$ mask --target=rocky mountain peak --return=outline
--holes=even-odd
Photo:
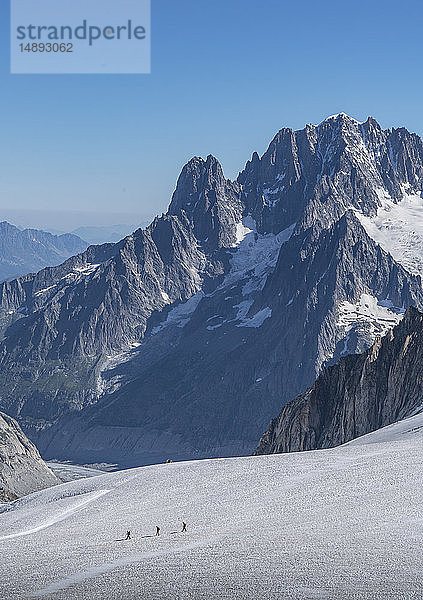
[[[324,215],[322,227],[330,226],[328,215],[333,214],[334,221],[345,211],[352,207],[367,216],[375,216],[385,195],[398,203],[406,193],[415,193],[423,187],[423,144],[419,137],[403,129],[384,130],[372,116],[362,123],[344,113],[340,113],[327,118],[318,125],[307,124],[304,129],[296,131],[290,128],[281,128],[274,137],[263,156],[254,153],[234,183],[226,179],[221,166],[215,157],[209,155],[206,160],[195,156],[183,168],[169,208],[169,213],[178,215],[184,212],[193,226],[196,237],[207,250],[233,245],[235,238],[236,225],[242,217],[249,215],[254,219],[258,231],[264,233],[278,233],[303,218],[306,227]]]
[[[205,161],[202,157],[193,157],[183,168],[176,185],[169,208],[169,213],[174,214],[181,210],[185,210],[186,214],[191,214],[194,208],[195,204],[202,200],[202,195],[212,190],[220,189],[225,186],[226,180],[223,173],[223,170],[218,160],[210,154]],[[210,197],[209,201],[215,201],[218,199]]]
[[[178,180],[168,212],[170,214],[187,217],[193,228],[196,238],[205,249],[213,251],[222,247],[229,247],[236,243],[236,224],[242,220],[243,207],[239,195],[239,185],[225,178],[221,165],[214,156],[209,155],[205,161],[201,158],[195,157],[185,165]]]
[[[287,128],[280,129],[262,157],[254,156],[238,176],[245,212],[252,215],[256,222],[259,231],[275,233],[304,218],[304,227],[314,223],[324,214],[321,226],[329,227],[328,214],[336,220],[343,211],[353,208],[368,216],[375,216],[385,196],[396,202],[400,201],[405,195],[420,192],[423,186],[422,172],[423,166],[423,145],[419,137],[405,130],[383,130],[377,121],[370,116],[363,124],[343,112],[326,119],[318,125],[307,125],[304,129],[297,131]]]
[[[322,123],[329,122],[354,122],[358,123],[357,119],[356,119],[352,117],[346,113],[341,111],[342,112],[326,117],[322,122]]]
[[[6,221],[1,221],[0,224],[0,231],[13,231],[18,230],[19,232],[18,228],[17,228]]]

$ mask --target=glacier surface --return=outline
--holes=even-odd
[[[331,600],[420,600],[423,593],[421,574],[421,543],[423,528],[421,505],[423,442],[423,414],[418,415],[335,449],[267,456],[193,461],[150,466],[83,479],[38,492],[0,508],[0,540],[2,555],[0,570],[0,597],[16,600],[24,598],[44,598],[58,600],[142,598],[146,600],[164,598],[183,600],[230,599],[308,600],[315,597]],[[188,533],[181,533],[182,520],[188,523]],[[155,537],[155,525],[161,526],[161,536]],[[130,530],[132,539],[124,541],[126,530]]]

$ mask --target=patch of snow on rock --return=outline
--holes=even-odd
[[[387,252],[408,271],[413,274],[423,276],[423,198],[421,194],[406,194],[401,202],[396,203],[386,194],[379,194],[381,205],[375,217],[367,217],[357,211],[357,216],[364,227],[368,235],[373,239]]]
[[[272,311],[270,307],[265,307],[250,318],[245,318],[241,323],[236,326],[239,327],[252,327],[257,328],[261,326],[266,319],[271,317]]]
[[[347,354],[347,350],[349,337],[353,329],[360,323],[365,323],[370,324],[370,333],[373,338],[384,335],[401,321],[405,312],[405,307],[395,307],[390,299],[380,300],[364,292],[356,304],[346,301],[342,302],[339,307],[339,314],[337,326],[343,329],[345,333],[345,339],[344,348],[341,354]]]
[[[75,271],[84,275],[89,275],[95,271],[100,265],[100,263],[96,264],[89,264],[85,267],[75,267],[74,270]]]
[[[152,329],[152,335],[156,334],[164,328],[170,325],[173,325],[181,328],[185,326],[189,321],[193,312],[194,312],[204,295],[203,291],[199,291],[185,302],[177,305],[172,309],[169,312],[165,321]]]
[[[263,288],[268,275],[275,267],[281,246],[289,240],[294,230],[296,224],[294,223],[286,229],[277,234],[270,234],[260,235],[251,230],[238,246],[231,259],[231,270],[219,288],[220,289],[227,287],[240,280],[248,277],[248,281],[243,288],[243,294],[248,295],[253,292]]]
[[[41,295],[46,292],[56,287],[56,284],[55,284],[53,285],[52,285],[37,291],[37,292],[34,293],[34,296],[38,296]]]
[[[235,321],[236,320],[244,320],[247,314],[253,303],[253,300],[245,300],[240,303],[234,306],[234,308],[238,308],[238,310]]]
[[[253,229],[250,228],[245,225],[245,221],[241,222],[236,224],[236,242],[232,245],[235,247],[239,245],[245,238],[247,235],[253,232]]]

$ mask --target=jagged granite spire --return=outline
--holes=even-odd
[[[278,132],[261,158],[255,155],[238,177],[238,182],[242,187],[242,196],[246,211],[256,218],[260,231],[278,231],[301,218],[306,208],[305,224],[309,226],[321,217],[320,212],[336,217],[352,206],[367,215],[375,215],[380,203],[380,191],[384,190],[398,202],[406,192],[421,191],[423,184],[423,142],[418,136],[403,129],[382,130],[378,123],[370,116],[364,124],[342,113],[324,120],[320,125],[308,125],[301,131],[284,128]],[[323,217],[323,226],[329,225],[327,218]]]
[[[168,214],[178,215],[185,214],[192,224],[195,235],[204,248],[211,250],[234,245],[236,241],[236,224],[242,220],[243,207],[239,197],[239,187],[236,182],[232,182],[224,177],[222,167],[215,157],[209,155],[206,161],[198,157],[191,159],[183,168],[169,207]]]

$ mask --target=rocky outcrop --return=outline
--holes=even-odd
[[[283,407],[279,416],[272,421],[269,428],[261,439],[255,454],[267,454],[333,447],[383,427],[423,409],[423,315],[415,309],[409,308],[403,320],[383,338],[378,338],[370,348],[361,355],[351,355],[341,359],[337,364],[324,370],[313,385],[305,392]]]
[[[23,433],[17,422],[6,414],[0,412],[0,502],[10,501],[22,496],[60,483],[60,481],[47,466],[40,456],[39,452]]]
[[[57,418],[65,404],[78,409],[96,393],[96,373],[102,360],[109,355],[129,348],[143,339],[149,317],[154,313],[177,301],[185,301],[200,289],[203,277],[213,277],[215,266],[210,264],[199,249],[186,220],[169,215],[155,220],[147,230],[139,230],[118,244],[91,247],[84,253],[53,269],[47,269],[34,276],[2,284],[0,291],[7,311],[3,311],[4,337],[0,350],[0,384],[10,401],[2,406],[15,414],[24,397],[26,406],[19,413],[34,418]],[[29,380],[30,386],[20,384],[25,377]],[[15,378],[6,377],[6,371],[15,373]],[[40,393],[44,399],[40,407]]]
[[[37,272],[47,266],[58,265],[71,256],[84,251],[89,244],[74,234],[54,235],[50,233],[33,229],[21,230],[5,221],[0,223],[0,281],[15,278],[23,274]]]

